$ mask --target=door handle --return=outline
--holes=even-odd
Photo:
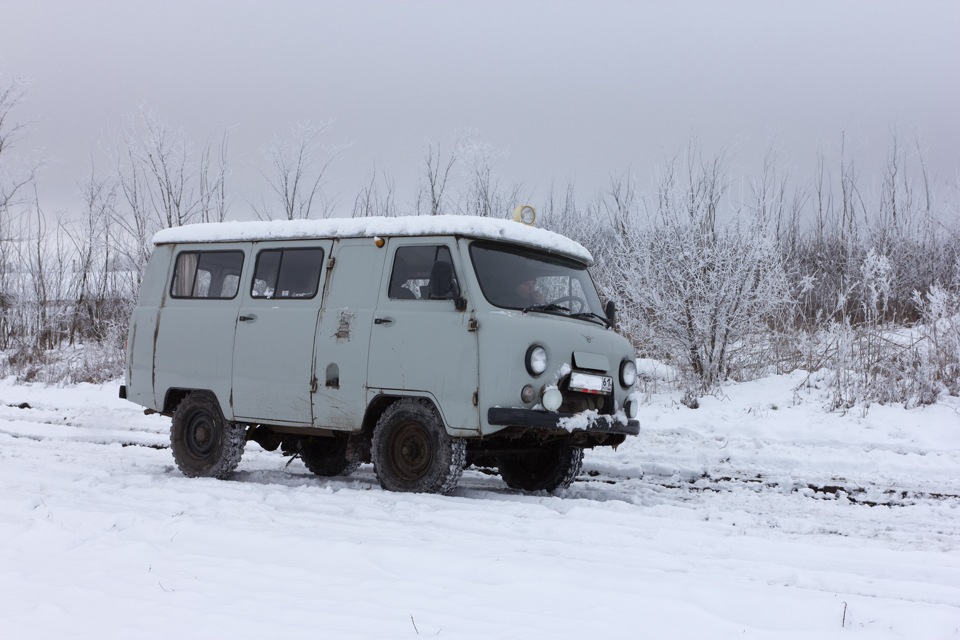
[[[252,322],[256,320],[257,316],[252,314],[250,315],[243,315],[239,316],[239,321],[242,322]]]
[[[380,325],[384,325],[393,323],[395,321],[391,318],[379,318],[379,317],[374,319],[374,324]]]

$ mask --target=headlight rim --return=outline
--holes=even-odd
[[[548,367],[548,355],[544,346],[538,343],[533,343],[528,348],[524,357],[524,362],[527,372],[533,377],[538,377],[546,371]],[[533,354],[538,349],[543,352],[543,367],[541,371],[536,371],[533,365]]]
[[[621,362],[619,370],[619,382],[624,389],[631,389],[637,384],[638,378],[638,373],[636,363],[634,359],[628,357],[623,359]],[[632,368],[632,376],[633,380],[628,385],[626,373],[628,366]]]

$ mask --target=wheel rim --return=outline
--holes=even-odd
[[[205,412],[196,412],[187,420],[184,441],[189,452],[193,457],[201,459],[209,456],[216,447],[217,437],[216,424],[213,418]]]
[[[415,422],[406,422],[399,426],[390,441],[390,461],[397,475],[402,479],[408,481],[416,480],[422,477],[429,468],[433,458],[433,449],[428,432],[423,426]]]

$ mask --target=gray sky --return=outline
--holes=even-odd
[[[724,145],[733,150],[734,172],[756,174],[768,147],[778,148],[781,168],[800,178],[812,174],[818,150],[835,155],[843,132],[865,169],[880,168],[894,129],[924,141],[926,165],[941,179],[956,184],[960,157],[960,2],[921,0],[708,1],[696,0],[613,2],[512,1],[296,2],[129,0],[125,1],[1,0],[0,75],[29,78],[28,101],[15,114],[34,123],[25,144],[56,160],[44,172],[39,193],[47,209],[79,208],[75,185],[89,170],[91,156],[106,169],[98,145],[144,102],[199,146],[222,125],[237,125],[232,138],[232,218],[248,218],[246,199],[257,199],[264,183],[256,168],[262,147],[298,120],[334,120],[324,142],[351,145],[330,175],[328,194],[338,195],[345,210],[375,166],[393,176],[402,205],[412,199],[425,142],[449,142],[457,128],[475,128],[485,142],[510,151],[495,167],[504,182],[521,182],[532,196],[573,180],[584,199],[605,184],[610,174],[630,171],[645,183],[659,164],[697,136],[710,154]]]

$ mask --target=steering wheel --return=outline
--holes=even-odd
[[[573,303],[577,305],[576,309],[571,308],[571,313],[579,313],[588,309],[588,306],[585,300],[577,296],[564,296],[548,302],[549,305],[557,304],[561,304],[566,302]]]

